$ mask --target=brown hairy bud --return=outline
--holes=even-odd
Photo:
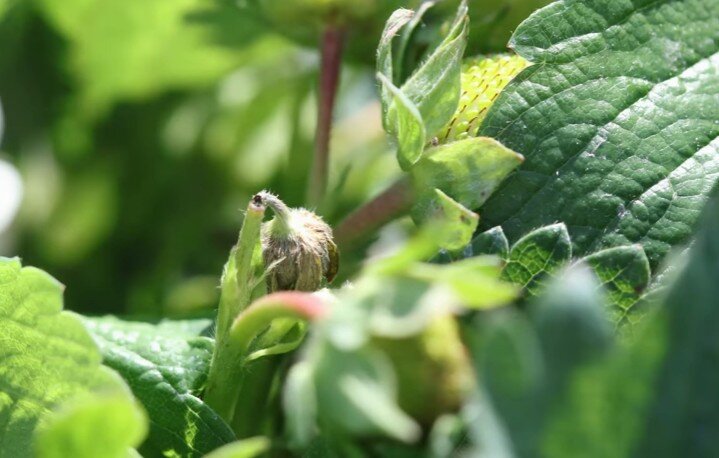
[[[276,196],[263,190],[254,196],[253,200],[261,202],[274,211],[274,218],[263,224],[261,232],[262,253],[267,273],[267,284],[268,292],[284,290],[314,291],[320,288],[323,277],[330,283],[334,278],[338,269],[338,251],[333,239],[332,229],[318,216],[312,212],[303,208],[293,209],[288,207]]]

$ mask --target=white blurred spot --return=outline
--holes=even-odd
[[[18,171],[10,163],[0,160],[0,233],[4,232],[9,226],[17,213],[22,200],[23,190],[23,186],[21,177]]]

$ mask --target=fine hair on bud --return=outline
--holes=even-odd
[[[338,251],[333,239],[332,229],[318,215],[304,208],[289,208],[275,195],[266,191],[261,191],[252,198],[257,202],[261,202],[273,211],[274,218],[262,224],[261,234],[262,254],[267,273],[266,278],[268,292],[284,290],[315,291],[321,287],[323,281],[332,282],[338,270]]]

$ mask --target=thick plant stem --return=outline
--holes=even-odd
[[[414,192],[410,181],[406,177],[399,180],[383,192],[356,210],[348,216],[334,229],[335,241],[342,249],[358,241],[385,224],[409,212],[414,200]]]
[[[213,361],[211,366],[204,398],[205,402],[229,423],[233,423],[233,418],[245,375],[246,356],[255,338],[266,329],[275,319],[290,318],[304,320],[313,320],[324,314],[325,306],[318,297],[309,293],[284,291],[265,296],[256,301],[238,315],[230,327],[223,345]]]
[[[316,207],[320,205],[324,197],[328,179],[329,147],[333,113],[340,74],[341,59],[344,37],[344,30],[340,27],[329,24],[322,36],[320,72],[318,95],[318,112],[315,140],[314,158],[310,178],[308,185],[307,204],[311,207]]]

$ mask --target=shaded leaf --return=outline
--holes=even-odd
[[[505,260],[509,254],[509,243],[500,225],[496,227],[488,230],[474,237],[470,245],[471,249],[471,254],[468,256],[474,256],[484,254],[495,254]]]
[[[548,276],[571,259],[571,245],[568,232],[564,224],[560,223],[538,229],[524,236],[513,245],[509,254],[502,277],[523,287],[532,294],[536,294]]]
[[[183,321],[166,321],[156,325],[144,323],[122,321],[112,317],[86,319],[86,324],[102,351],[104,364],[117,370],[123,377],[147,410],[151,423],[149,436],[140,448],[140,452],[147,455],[159,455],[170,450],[182,456],[200,456],[234,440],[234,435],[227,424],[198,397],[206,380],[213,349],[212,339],[198,336],[200,332],[210,324],[209,320]]]
[[[648,260],[640,244],[606,249],[595,253],[582,259],[593,269],[607,291],[615,322],[621,324],[626,321],[632,322],[631,315],[634,305],[638,302],[649,283],[651,274]]]

